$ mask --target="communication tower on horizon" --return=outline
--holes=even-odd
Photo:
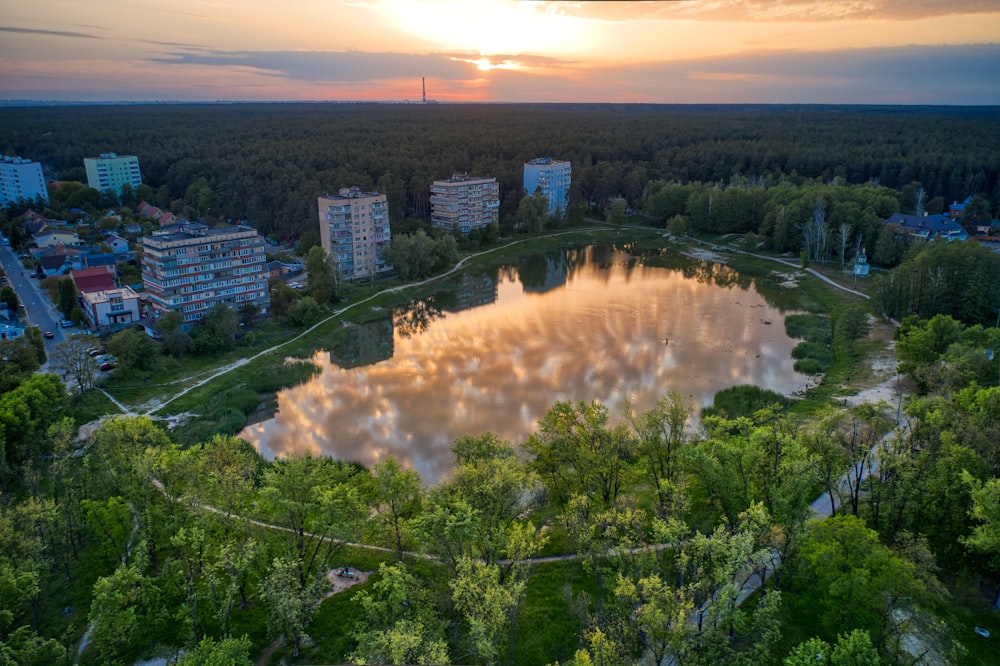
[[[425,77],[422,77],[422,103],[426,104],[427,101],[426,96],[426,92]]]

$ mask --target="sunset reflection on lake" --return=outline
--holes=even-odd
[[[680,391],[699,406],[710,404],[716,391],[735,385],[753,384],[788,395],[805,386],[807,377],[794,371],[790,353],[796,342],[785,334],[782,314],[755,291],[686,277],[678,270],[643,267],[625,254],[614,254],[598,262],[549,259],[527,288],[515,268],[464,277],[459,286],[471,287],[449,301],[412,334],[401,327],[406,315],[357,328],[349,353],[323,351],[314,355],[321,372],[307,383],[280,392],[276,417],[248,427],[240,434],[268,458],[309,450],[370,465],[391,454],[432,484],[447,474],[452,464],[451,443],[461,435],[491,432],[518,445],[533,431],[538,420],[556,400],[600,400],[617,417],[621,400],[628,396],[639,411],[648,409],[670,390]],[[369,365],[352,366],[367,356],[384,359]]]

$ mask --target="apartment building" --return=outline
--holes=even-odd
[[[142,183],[139,162],[137,156],[120,156],[115,153],[105,153],[96,158],[85,158],[84,163],[89,187],[104,192],[112,189],[116,195],[120,196],[124,185],[128,184],[134,191]]]
[[[0,155],[0,207],[23,199],[33,201],[40,197],[47,203],[49,199],[47,187],[41,164],[25,158],[13,156]]]
[[[523,187],[528,195],[533,195],[538,189],[545,196],[549,203],[548,212],[550,216],[555,215],[557,211],[565,213],[568,203],[569,192],[571,181],[571,162],[546,157],[533,159],[524,165],[523,180]]]
[[[386,261],[385,253],[390,243],[389,215],[386,195],[372,192],[363,192],[358,187],[341,188],[338,194],[318,197],[318,209],[322,247],[331,254],[342,277],[346,279],[358,279],[370,277],[393,269]]]
[[[140,296],[131,287],[126,286],[105,291],[86,292],[79,294],[84,313],[90,325],[94,327],[116,327],[139,322],[140,316]]]
[[[431,221],[434,226],[465,234],[474,229],[479,229],[499,222],[499,186],[494,177],[480,177],[463,174],[454,174],[450,179],[434,181],[430,189]]]
[[[264,239],[253,228],[243,225],[209,227],[201,223],[187,222],[168,227],[142,238],[142,274],[144,287],[155,318],[168,311],[180,312],[188,325],[199,321],[207,312],[220,303],[237,310],[247,304],[256,306],[262,313],[267,311],[270,301]]]

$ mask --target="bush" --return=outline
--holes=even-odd
[[[783,409],[787,408],[790,402],[788,398],[776,392],[768,390],[752,385],[742,385],[724,389],[716,394],[712,405],[702,410],[702,416],[718,416],[733,419],[745,416],[750,416],[759,410],[772,405],[777,404]]]
[[[793,314],[785,316],[785,326],[787,334],[792,338],[803,339],[813,342],[825,344],[830,344],[832,340],[832,333],[829,320],[825,317],[814,314]]]
[[[816,375],[823,374],[828,366],[828,364],[824,364],[816,359],[810,358],[798,360],[793,365],[794,370],[803,374],[812,375]]]
[[[796,346],[791,353],[792,357],[798,360],[812,359],[826,366],[830,364],[833,360],[833,354],[831,349],[826,345],[809,341],[803,341]]]

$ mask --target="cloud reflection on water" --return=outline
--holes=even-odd
[[[370,465],[391,454],[431,484],[447,474],[452,464],[451,444],[459,436],[489,431],[516,444],[523,441],[555,400],[601,400],[616,416],[618,403],[628,395],[638,410],[648,409],[671,389],[691,396],[696,405],[708,405],[717,391],[733,385],[755,384],[787,395],[804,385],[806,377],[794,371],[790,353],[796,342],[785,335],[781,313],[754,291],[692,279],[677,271],[622,262],[598,265],[586,262],[529,291],[513,271],[500,271],[493,304],[456,311],[439,310],[422,328],[386,341],[384,329],[376,346],[391,357],[373,364],[345,369],[331,362],[329,352],[318,352],[314,359],[322,371],[308,383],[280,392],[276,417],[248,427],[241,435],[268,458],[309,450]]]

